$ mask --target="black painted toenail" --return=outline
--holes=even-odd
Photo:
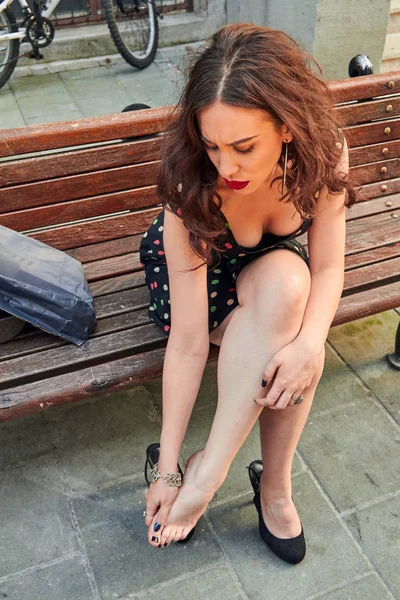
[[[156,542],[158,542],[158,537],[154,536],[152,536],[151,541]]]
[[[166,543],[165,541],[164,546],[167,546],[167,542]]]

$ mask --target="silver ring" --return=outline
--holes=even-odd
[[[301,395],[296,399],[295,400],[292,396],[292,399],[294,404],[299,404],[303,401],[304,397],[305,396]]]

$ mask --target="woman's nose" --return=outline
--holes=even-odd
[[[227,179],[233,179],[233,177],[239,170],[239,166],[233,162],[231,158],[221,156],[219,163],[219,167],[218,170],[221,176]]]

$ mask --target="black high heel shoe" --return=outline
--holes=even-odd
[[[304,536],[303,527],[300,534],[293,538],[285,539],[274,536],[268,529],[263,519],[261,506],[260,493],[260,477],[263,470],[263,465],[261,460],[256,460],[251,462],[247,468],[249,472],[249,478],[255,494],[253,500],[259,516],[259,531],[262,539],[274,554],[283,560],[292,564],[298,564],[304,559],[306,552],[306,545]]]
[[[151,470],[159,459],[160,447],[160,443],[153,443],[148,446],[146,453],[146,460],[144,470],[145,479],[149,487],[151,483],[148,474],[148,469],[149,465]],[[195,526],[188,534],[184,539],[180,539],[175,543],[187,543],[192,537],[195,530]],[[178,463],[178,469],[183,481],[183,471]]]

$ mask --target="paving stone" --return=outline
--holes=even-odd
[[[132,104],[132,98],[125,92],[117,90],[113,96],[114,97],[99,96],[101,97],[85,96],[75,96],[76,101],[80,109],[85,117],[92,117],[100,115],[113,114],[120,112],[128,105]]]
[[[50,95],[65,93],[65,87],[64,83],[58,74],[48,74],[46,75],[36,75],[28,77],[21,77],[14,80],[10,80],[10,85],[16,97],[19,98],[26,97],[32,100],[38,96],[46,96],[46,98]],[[43,97],[41,101],[43,102]]]
[[[160,419],[145,388],[141,386],[92,399],[78,405],[67,405],[46,411],[50,432],[65,472],[65,476],[73,492],[78,492],[92,488],[126,476],[137,474],[142,476],[145,460],[145,448],[152,442],[159,440],[161,428]]]
[[[105,66],[100,66],[96,65],[98,66],[87,68],[81,69],[77,69],[66,71],[60,72],[60,78],[64,81],[75,80],[79,80],[81,79],[86,80],[90,79],[95,80],[101,80],[110,76],[109,67]]]
[[[281,560],[272,553],[259,536],[257,513],[250,496],[244,499],[208,509],[208,516],[211,520],[245,592],[250,600],[285,600],[289,598],[304,600],[315,594],[320,594],[370,571],[368,564],[334,513],[324,499],[308,474],[302,474],[294,479],[293,496],[305,532],[307,547],[306,557],[300,565],[293,566]]]
[[[392,600],[392,596],[384,586],[380,579],[375,574],[371,574],[361,580],[353,582],[339,590],[338,590],[325,594],[318,599],[320,600]]]
[[[82,559],[78,556],[67,557],[60,563],[40,568],[32,572],[26,572],[18,574],[0,583],[0,598],[5,598],[19,600],[94,600],[94,596],[89,583],[84,567]]]
[[[365,397],[365,389],[362,384],[358,379],[337,355],[330,345],[326,343],[325,348],[326,353],[324,370],[316,391],[309,418],[322,412],[340,406],[363,401]]]
[[[133,80],[125,76],[117,75],[116,78],[124,87],[134,100],[132,101],[145,103],[152,107],[157,107],[164,106],[176,103],[178,99],[180,91],[178,87],[166,77],[161,75],[159,79],[149,79]]]
[[[0,90],[0,114],[3,114],[4,111],[8,111],[15,110],[18,106],[15,98],[10,90],[6,91],[2,90]]]
[[[20,110],[25,119],[30,119],[36,117],[45,117],[51,114],[59,116],[59,120],[65,120],[65,112],[69,115],[76,113],[76,118],[79,118],[79,110],[73,99],[64,93],[58,93],[56,94],[52,94],[44,98],[41,96],[29,98],[30,97],[20,97],[18,100]]]
[[[371,389],[395,420],[400,424],[400,388],[399,383],[400,377],[399,372],[389,365],[386,358],[386,354],[394,352],[394,342],[399,319],[398,313],[393,310],[337,327],[331,329],[328,338],[346,362],[350,364],[365,383]]]
[[[162,72],[158,65],[154,62],[146,68],[139,70],[133,67],[124,61],[123,62],[106,67],[108,74],[117,75],[122,75],[136,80],[149,79],[155,78],[159,79],[162,74]]]
[[[103,96],[108,99],[112,99],[116,92],[123,92],[125,91],[123,87],[119,85],[118,79],[108,74],[108,76],[100,78],[76,79],[66,80],[65,83],[66,88],[73,98],[87,99],[85,100],[89,102],[91,98],[96,98]],[[110,94],[110,89],[113,92]]]
[[[400,574],[399,567],[400,545],[400,495],[375,505],[356,512],[345,519],[353,534],[361,546],[389,587],[396,598],[400,598]]]
[[[23,117],[21,113],[18,109],[13,110],[8,110],[0,111],[0,129],[4,128],[5,129],[24,127],[26,124]]]
[[[77,120],[83,118],[83,113],[79,110],[69,112],[65,110],[55,113],[49,113],[34,117],[26,118],[25,119],[27,125],[38,125],[46,123],[54,123],[60,121],[60,122],[72,120]],[[26,159],[29,155],[25,155]]]
[[[299,442],[300,453],[305,459],[332,500],[340,511],[356,507],[361,503],[370,502],[388,493],[394,492],[400,488],[400,472],[398,468],[400,461],[400,435],[396,426],[392,424],[382,410],[366,394],[363,403],[352,404],[338,411],[309,418]]]
[[[11,129],[15,127],[23,127],[27,124],[24,120],[23,116],[21,114],[18,110],[7,110],[0,113],[0,129],[4,128],[5,129]]]
[[[222,558],[220,547],[205,519],[200,519],[190,545],[174,544],[168,547],[154,548],[147,542],[147,529],[144,524],[143,511],[145,507],[145,485],[141,485],[125,482],[74,500],[74,505],[90,563],[97,583],[102,600],[112,600],[133,594],[180,576],[188,575],[193,571],[211,566]]]
[[[19,466],[28,461],[34,460],[43,456],[50,454],[53,450],[51,440],[47,431],[46,421],[43,417],[43,413],[36,412],[25,416],[21,418],[8,421],[0,424],[0,470],[8,467]]]
[[[192,575],[187,580],[175,582],[170,586],[146,594],[146,600],[170,600],[177,597],[187,600],[243,600],[243,597],[238,587],[228,569],[225,565],[218,565],[217,567],[206,571],[196,575]]]
[[[0,527],[0,578],[8,574],[42,564],[78,550],[76,538],[59,474],[51,458],[43,457],[31,461],[26,465],[2,471],[0,481],[1,514]]]

